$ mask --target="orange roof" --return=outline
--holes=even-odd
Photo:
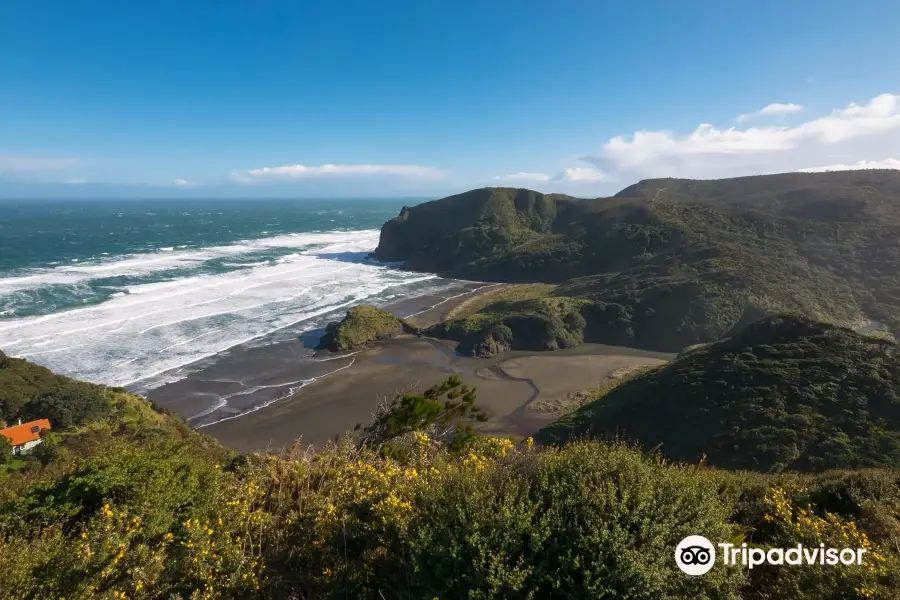
[[[40,439],[40,431],[44,429],[51,429],[49,419],[40,419],[0,430],[0,434],[8,438],[13,446],[17,446]]]

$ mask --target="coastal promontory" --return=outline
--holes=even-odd
[[[639,182],[612,197],[588,199],[510,188],[483,188],[406,208],[383,226],[375,257],[387,261],[403,261],[407,268],[476,281],[554,284],[540,305],[507,303],[483,308],[481,315],[464,323],[448,324],[437,333],[464,340],[473,353],[492,353],[507,347],[544,345],[549,349],[586,341],[676,352],[687,346],[726,338],[765,315],[791,313],[850,328],[876,327],[890,334],[900,331],[900,172],[874,170],[836,173],[798,173],[719,180],[656,179]]]

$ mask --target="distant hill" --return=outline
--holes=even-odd
[[[819,470],[829,468],[900,467],[900,346],[892,342],[862,336],[851,331],[797,317],[779,316],[756,321],[734,337],[688,352],[669,365],[626,382],[602,398],[553,423],[535,436],[540,442],[557,444],[576,438],[625,438],[649,448],[661,444],[661,452],[669,458],[693,462],[705,456],[709,464],[722,467],[761,470]]]
[[[709,181],[666,179],[642,181],[611,198],[582,199],[511,188],[483,188],[405,209],[383,226],[376,258],[404,262],[409,268],[471,279],[512,282],[543,282],[560,284],[553,294],[583,300],[584,339],[670,351],[722,338],[766,314],[790,312],[854,328],[873,318],[894,333],[900,331],[900,171],[861,171],[857,172],[776,175]]]

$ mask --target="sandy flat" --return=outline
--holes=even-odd
[[[512,377],[530,379],[540,392],[534,400],[551,400],[565,397],[571,392],[597,387],[610,377],[612,373],[620,369],[646,365],[653,366],[665,364],[667,360],[646,356],[597,354],[597,355],[565,356],[549,355],[529,356],[507,360],[500,365],[503,371]]]
[[[489,415],[488,422],[479,426],[485,433],[526,436],[555,418],[548,413],[526,409],[534,402],[558,398],[599,385],[614,370],[638,364],[660,364],[672,359],[673,355],[593,344],[556,352],[510,352],[485,360],[458,355],[452,342],[408,335],[382,342],[352,354],[311,353],[310,348],[317,343],[322,331],[304,334],[297,340],[254,347],[236,347],[209,359],[209,364],[181,380],[151,391],[151,399],[189,419],[189,423],[238,451],[280,450],[298,440],[305,444],[320,445],[358,425],[368,425],[380,400],[393,399],[400,393],[423,390],[455,374],[466,384],[477,388],[477,402]],[[478,301],[479,296],[502,287],[497,284],[466,283],[439,296],[408,299],[390,308],[396,314],[408,317],[416,326],[423,327],[442,321],[456,307]],[[210,414],[207,407],[222,405]]]
[[[597,345],[587,345],[567,351],[535,354],[511,353],[488,359],[478,359],[454,355],[452,344],[426,338],[407,337],[387,341],[354,356],[352,366],[333,376],[324,377],[290,397],[257,411],[203,428],[224,444],[241,451],[278,450],[299,439],[304,443],[320,445],[340,433],[369,421],[379,399],[395,397],[399,393],[424,389],[456,373],[467,384],[478,388],[477,402],[491,417],[483,427],[485,433],[526,436],[551,420],[552,416],[533,413],[525,410],[528,404],[539,399],[554,397],[594,386],[616,368],[638,364],[660,364],[669,359],[668,355]]]

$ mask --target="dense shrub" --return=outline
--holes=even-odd
[[[57,483],[36,483],[0,509],[0,575],[4,598],[325,598],[617,598],[818,600],[822,599],[890,598],[900,584],[900,564],[894,542],[900,535],[897,473],[877,471],[811,476],[766,476],[675,465],[624,446],[590,442],[553,450],[492,438],[471,438],[464,449],[452,452],[432,437],[415,432],[393,442],[406,446],[402,462],[347,441],[313,454],[295,449],[283,456],[250,456],[222,465],[193,456],[188,448],[174,446],[137,450],[122,446],[110,448],[108,456],[72,469]],[[873,559],[860,567],[809,567],[745,570],[717,565],[704,577],[688,577],[675,568],[673,547],[688,534],[702,534],[714,541],[750,542],[767,547],[825,543],[866,547]]]
[[[98,387],[78,382],[73,382],[66,385],[60,385],[50,390],[42,392],[23,407],[21,412],[24,419],[49,419],[53,427],[60,428],[66,428],[105,418],[111,412],[111,408],[102,392]]]

